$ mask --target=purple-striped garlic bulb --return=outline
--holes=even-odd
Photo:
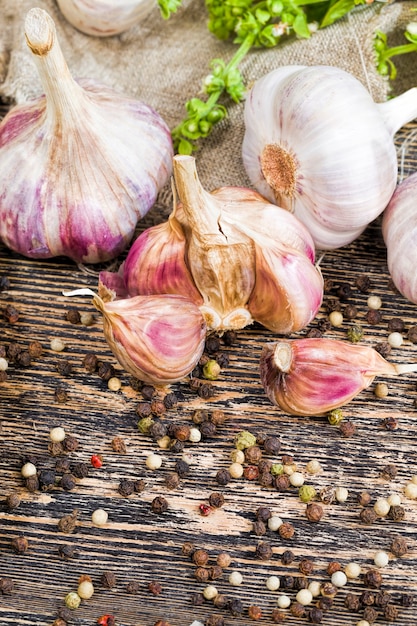
[[[323,293],[323,281],[320,270],[314,265],[314,246],[308,231],[296,217],[266,200],[253,190],[234,187],[222,187],[210,193],[204,190],[198,178],[194,157],[177,155],[174,158],[174,178],[180,202],[166,223],[145,230],[132,245],[120,274],[101,273],[100,279],[119,294],[123,294],[123,285],[129,295],[146,295],[160,293],[179,293],[192,299],[203,313],[209,330],[221,332],[230,329],[240,329],[256,321],[275,332],[287,334],[304,328],[315,316],[321,304]]]
[[[413,88],[387,102],[375,103],[365,86],[352,75],[336,67],[324,66],[294,66],[281,67],[259,78],[250,89],[245,102],[245,133],[242,148],[243,163],[249,178],[256,189],[269,200],[294,213],[308,228],[318,249],[334,249],[348,244],[358,237],[370,222],[383,212],[393,194],[397,181],[397,156],[393,137],[397,130],[417,116],[417,88]]]
[[[159,115],[148,105],[120,95],[108,88],[89,80],[75,81],[70,74],[58,43],[54,22],[46,11],[34,7],[28,12],[25,23],[26,40],[38,69],[45,95],[25,104],[15,106],[0,124],[0,239],[10,248],[28,257],[46,258],[64,255],[81,263],[97,263],[114,258],[125,249],[130,242],[138,221],[153,205],[159,191],[169,179],[172,169],[172,141],[168,127]]]
[[[417,172],[407,178],[398,185],[382,217],[382,231],[387,250],[387,258],[388,268],[394,284],[403,296],[417,305],[417,213],[416,209],[417,199]]]
[[[372,347],[348,343],[333,339],[317,338],[307,338],[269,343],[264,346],[260,360],[260,375],[262,384],[266,394],[272,403],[278,406],[286,413],[306,416],[323,415],[349,402],[372,383],[376,376],[392,377],[404,373],[417,371],[417,364],[396,364],[388,362]]]

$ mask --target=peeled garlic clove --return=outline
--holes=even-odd
[[[77,29],[86,34],[101,37],[110,36],[124,32],[149,14],[155,6],[155,0],[93,0],[57,0],[57,3],[64,17]]]
[[[383,215],[382,224],[382,231],[387,250],[387,260],[389,272],[396,287],[404,297],[417,305],[417,215],[416,210],[417,188],[417,173],[414,173],[398,185]]]
[[[106,339],[113,353],[125,370],[140,380],[155,385],[165,385],[181,380],[191,372],[198,362],[204,349],[206,333],[206,324],[197,306],[185,297],[178,295],[137,296],[125,299],[107,301],[98,295],[94,295],[93,303],[103,316],[103,328]]]
[[[291,414],[308,416],[324,414],[349,402],[363,390],[369,386],[378,374],[391,377],[403,373],[417,371],[417,365],[405,365],[389,363],[375,350],[371,347],[345,343],[338,340],[318,338],[308,338],[266,344],[261,352],[260,367],[261,382],[268,397],[272,403],[278,405],[284,411]]]
[[[76,82],[71,76],[60,49],[53,20],[43,9],[35,8],[28,12],[25,23],[26,39],[38,68],[46,96],[26,104],[15,106],[0,124],[0,237],[7,246],[23,255],[35,258],[46,258],[63,255],[77,262],[96,263],[114,258],[124,250],[132,238],[137,222],[153,205],[160,189],[168,181],[172,168],[172,142],[168,127],[158,114],[146,104],[121,96],[110,89],[88,80]]]
[[[385,209],[395,188],[397,179],[397,159],[393,135],[402,126],[417,116],[417,89],[413,88],[404,94],[385,103],[375,103],[363,84],[348,73],[336,67],[320,66],[288,66],[272,71],[255,82],[245,101],[245,133],[242,149],[243,162],[250,180],[257,190],[269,200],[294,213],[308,228],[318,249],[336,248],[350,243]]]

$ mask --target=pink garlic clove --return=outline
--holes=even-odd
[[[93,303],[103,316],[103,328],[106,339],[113,353],[122,366],[131,374],[140,380],[156,385],[166,385],[180,380],[187,376],[197,364],[204,349],[206,333],[206,325],[204,319],[197,306],[191,300],[179,295],[137,296],[125,299],[107,301],[94,294]]]
[[[404,365],[389,363],[372,347],[346,343],[336,340],[317,338],[307,338],[266,344],[263,349],[260,361],[260,374],[263,387],[269,399],[287,413],[307,416],[322,415],[349,402],[363,390],[369,386],[378,374],[391,377],[406,372],[417,371],[417,365]]]

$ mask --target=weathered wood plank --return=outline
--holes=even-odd
[[[394,558],[383,571],[383,589],[393,594],[396,605],[401,593],[417,591],[417,507],[414,501],[403,499],[406,515],[403,521],[380,519],[370,527],[360,522],[357,495],[367,489],[374,499],[403,491],[404,484],[417,472],[415,427],[417,390],[415,374],[388,381],[389,396],[376,400],[372,386],[345,407],[344,415],[358,427],[355,435],[346,439],[324,418],[299,418],[286,415],[268,403],[258,377],[258,361],[263,344],[276,338],[257,324],[239,333],[236,344],[221,348],[231,359],[214,385],[215,395],[209,400],[201,400],[185,381],[172,386],[181,401],[165,414],[166,423],[189,423],[196,408],[223,409],[229,417],[212,438],[184,447],[192,466],[176,490],[167,490],[164,480],[182,454],[162,450],[163,468],[153,472],[144,466],[147,453],[158,450],[157,444],[137,429],[136,407],[142,398],[111,354],[103,335],[99,314],[91,327],[69,324],[65,312],[72,306],[84,312],[93,311],[89,298],[67,299],[61,292],[82,286],[96,287],[97,271],[87,272],[67,260],[31,261],[0,247],[0,275],[9,277],[11,288],[0,293],[0,309],[12,302],[21,313],[16,325],[1,321],[0,345],[40,341],[45,352],[27,368],[10,368],[8,381],[0,384],[0,481],[3,497],[15,491],[22,497],[19,507],[11,511],[0,502],[0,577],[10,576],[16,584],[13,594],[0,596],[0,625],[51,625],[66,593],[75,589],[80,575],[91,575],[97,593],[74,613],[72,622],[80,626],[93,625],[101,614],[113,613],[122,626],[150,626],[163,617],[173,626],[186,626],[196,619],[203,621],[212,613],[224,613],[226,624],[247,625],[249,604],[261,605],[264,615],[260,623],[270,624],[278,593],[266,590],[265,581],[270,574],[299,576],[298,564],[304,556],[315,560],[314,580],[327,581],[326,567],[330,560],[358,561],[366,572],[377,549],[389,550],[393,536],[400,535],[409,541],[408,555]],[[367,345],[386,340],[390,317],[402,317],[406,331],[417,322],[416,307],[391,290],[385,252],[378,219],[358,240],[345,249],[326,253],[321,262],[323,276],[334,283],[313,326],[326,317],[326,305],[341,282],[354,287],[349,302],[358,306],[357,322],[363,325]],[[308,522],[295,488],[282,494],[242,478],[220,487],[215,478],[219,468],[228,468],[235,435],[243,429],[281,436],[281,454],[291,455],[302,470],[310,459],[319,459],[324,471],[308,480],[317,488],[347,486],[350,495],[345,503],[324,505],[325,515],[317,525]],[[28,493],[20,475],[21,455],[35,455],[39,468],[53,468],[56,460],[48,452],[49,428],[59,425],[79,440],[79,448],[66,456],[73,462],[88,462],[92,453],[103,454],[104,466],[93,470],[68,493],[56,485],[51,491]],[[227,550],[234,561],[215,584],[221,592],[243,601],[245,613],[237,618],[207,602],[202,606],[192,606],[190,595],[205,588],[194,576],[195,566],[181,552],[184,541],[208,549],[211,565],[220,551]],[[296,528],[294,538],[285,540],[271,530],[262,538],[252,532],[257,507],[266,505]],[[332,626],[354,625],[361,616],[347,610],[343,601],[348,591],[359,594],[365,589],[362,578],[339,592],[323,623]],[[84,369],[83,358],[88,351],[114,366],[123,384],[119,393],[109,391],[105,382]],[[356,278],[364,273],[371,277],[371,294],[382,296],[383,321],[374,327],[366,323],[367,295],[354,288]],[[222,491],[226,503],[207,517],[200,515],[199,506],[214,491]],[[405,174],[416,168],[415,125],[410,124],[398,139],[399,146],[407,136],[414,151],[406,157]],[[123,498],[117,490],[122,479],[145,479],[144,492]],[[417,347],[406,339],[402,347],[391,352],[390,359],[401,362],[416,361]],[[75,509],[80,513],[73,533],[58,532],[58,520]],[[396,625],[415,626],[416,607],[401,607]],[[100,506],[109,512],[109,521],[104,528],[93,528],[90,514]],[[271,542],[273,556],[264,562],[255,556],[256,545],[260,539]],[[153,498],[163,494],[170,508],[159,516],[150,511]],[[26,536],[30,544],[26,554],[15,554],[11,546],[12,538]],[[116,573],[116,587],[105,590],[99,579],[106,569]],[[115,435],[123,437],[128,448],[125,456],[112,451],[111,441]],[[234,588],[227,582],[231,569],[239,569],[245,578],[241,587]],[[59,355],[49,348],[52,337],[63,337],[68,347]],[[77,556],[65,562],[59,555],[58,547],[73,544]],[[383,479],[380,471],[391,462],[399,471],[393,480]],[[280,563],[283,550],[292,549],[297,558],[290,566]],[[342,328],[328,330],[325,336],[345,339],[348,322]],[[67,377],[59,373],[56,366],[68,359],[74,369]],[[162,583],[162,593],[156,597],[146,588],[152,579]],[[57,387],[66,389],[69,398],[63,405],[54,400]],[[382,421],[390,416],[398,420],[398,429],[386,430]],[[138,595],[127,594],[126,585],[134,580],[139,583]],[[301,624],[307,621],[287,614],[288,624]]]

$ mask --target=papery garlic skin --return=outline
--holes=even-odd
[[[122,271],[128,294],[181,293],[189,297],[199,306],[205,318],[208,329],[220,332],[231,329],[240,329],[256,321],[276,332],[287,333],[302,329],[314,318],[321,304],[323,293],[323,281],[320,271],[314,264],[314,243],[305,226],[294,216],[269,202],[258,193],[250,189],[231,187],[222,187],[211,192],[205,191],[199,182],[193,157],[176,155],[174,159],[174,179],[181,203],[175,207],[169,223],[146,230],[132,245]],[[102,276],[102,281],[110,286],[121,277]]]
[[[204,349],[206,334],[206,324],[200,311],[191,301],[181,295],[167,295],[137,296],[125,299],[106,301],[96,294],[93,299],[93,303],[103,316],[103,328],[106,339],[114,355],[125,370],[140,380],[155,385],[167,385],[181,380],[192,371],[198,362]]]
[[[156,0],[57,0],[57,3],[64,17],[76,28],[82,32],[89,35],[101,37],[112,36],[126,31],[148,15],[156,5]]]
[[[369,386],[377,375],[395,376],[403,371],[414,371],[415,366],[402,370],[403,366],[389,363],[373,348],[356,344],[345,343],[339,340],[319,338],[308,338],[289,341],[283,341],[266,344],[262,351],[260,361],[260,371],[261,381],[266,394],[272,403],[279,406],[282,410],[290,414],[307,416],[322,415],[349,402],[363,390]]]
[[[388,268],[394,284],[401,294],[410,301],[417,305],[417,191],[417,172],[407,178],[398,185],[383,215],[382,222],[382,231],[387,250],[387,258]]]
[[[76,81],[71,77],[60,50],[53,21],[43,9],[32,9],[27,16],[25,25],[28,44],[34,54],[46,96],[12,109],[0,124],[0,237],[8,247],[28,257],[46,258],[64,255],[77,262],[90,263],[102,262],[118,256],[129,244],[138,221],[153,205],[159,191],[168,180],[172,169],[172,143],[168,127],[159,115],[148,105],[119,95],[112,90],[88,80]]]
[[[251,182],[259,192],[271,201],[294,213],[308,228],[318,249],[333,249],[346,245],[359,236],[369,223],[385,209],[395,188],[397,177],[397,160],[393,136],[398,129],[417,115],[417,89],[408,90],[406,98],[401,96],[386,103],[375,103],[365,87],[350,74],[336,67],[322,66],[286,66],[272,71],[255,82],[245,101],[245,133],[242,148],[244,166]]]

